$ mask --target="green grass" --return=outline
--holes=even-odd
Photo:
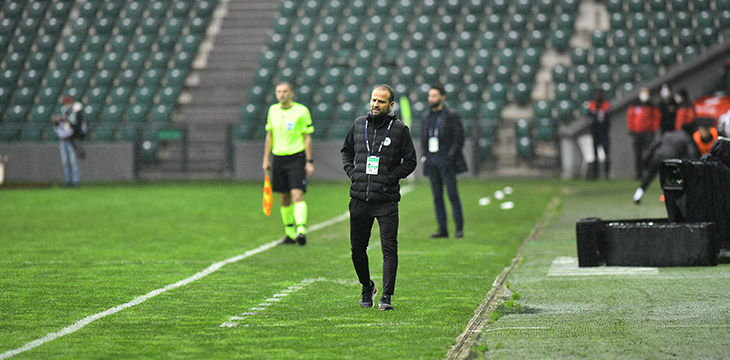
[[[193,359],[203,358],[330,359],[356,358],[381,359],[442,359],[486,295],[494,279],[511,261],[561,183],[555,181],[464,180],[459,183],[466,220],[465,239],[430,239],[428,235],[436,230],[428,184],[418,181],[414,191],[403,196],[400,208],[399,266],[393,312],[358,308],[360,290],[349,256],[349,224],[345,221],[309,234],[309,243],[304,247],[283,245],[225,266],[211,275],[94,322],[72,334],[57,339],[14,357],[18,359],[99,359],[122,358]],[[9,190],[0,191],[0,249],[0,353],[17,348],[77,321],[193,275],[212,264],[256,248],[283,236],[276,205],[269,219],[261,213],[261,183],[168,183],[87,186],[79,189]],[[312,182],[307,196],[311,226],[347,212],[348,184],[343,182]],[[318,279],[229,329],[218,326],[306,279]],[[489,206],[479,206],[478,200],[507,185],[515,189],[507,199],[516,203],[513,210],[500,210],[495,198]],[[375,229],[370,252],[371,274],[380,289],[382,261]]]
[[[660,268],[656,275],[547,276],[552,260],[560,256],[576,257],[575,222],[584,217],[600,217],[607,220],[614,219],[667,217],[664,205],[658,201],[660,190],[655,183],[640,206],[633,205],[631,198],[636,182],[616,181],[611,183],[599,182],[590,183],[570,182],[563,184],[561,210],[537,239],[528,243],[525,250],[525,261],[509,278],[511,289],[522,294],[519,303],[526,310],[520,313],[506,314],[486,327],[479,349],[485,350],[491,359],[607,359],[728,358],[727,343],[730,332],[730,309],[726,296],[730,290],[730,267],[726,262],[714,267]]]

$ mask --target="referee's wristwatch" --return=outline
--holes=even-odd
[[[308,163],[312,163],[313,165],[314,161],[313,159],[308,159],[306,160]]]

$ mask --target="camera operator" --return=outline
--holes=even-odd
[[[54,116],[53,120],[56,126],[55,130],[59,137],[59,145],[64,172],[65,184],[66,187],[78,187],[80,183],[79,159],[83,160],[86,154],[79,142],[83,139],[86,127],[82,112],[83,106],[80,102],[75,102],[71,96],[65,96],[63,100],[63,105],[60,110],[60,115]]]

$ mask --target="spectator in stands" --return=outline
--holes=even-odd
[[[627,127],[632,139],[635,156],[635,177],[641,180],[643,173],[643,169],[642,160],[645,156],[646,151],[653,138],[655,132],[659,129],[659,110],[651,103],[649,89],[643,86],[639,91],[638,98],[629,107],[627,113]]]
[[[266,135],[262,170],[267,171],[271,170],[272,191],[280,193],[281,213],[282,221],[285,228],[285,236],[282,240],[281,244],[294,244],[305,245],[307,240],[306,235],[306,228],[308,213],[308,208],[304,198],[306,191],[307,178],[313,174],[314,170],[311,135],[314,131],[309,110],[306,106],[293,101],[293,87],[288,83],[284,82],[277,85],[275,90],[278,103],[269,106],[267,121],[265,128]],[[269,161],[272,153],[274,159]]]
[[[717,129],[711,125],[713,125],[714,119],[712,118],[700,118],[696,119],[697,131],[694,132],[693,137],[698,149],[701,156],[709,153],[711,149],[713,144],[717,139],[719,135]]]
[[[601,88],[595,90],[594,99],[589,102],[587,114],[591,121],[591,135],[593,139],[594,157],[592,172],[589,177],[596,178],[599,176],[599,147],[603,149],[605,156],[604,166],[606,179],[609,179],[610,166],[609,139],[609,123],[608,119],[610,112],[610,103],[604,99],[604,92]]]
[[[673,98],[671,89],[668,84],[663,84],[660,90],[660,101],[658,107],[660,114],[660,130],[662,133],[670,131],[675,131],[676,115],[678,105]]]
[[[640,204],[643,194],[659,171],[663,161],[669,159],[699,159],[699,153],[696,145],[691,135],[693,131],[694,126],[690,124],[684,126],[682,130],[678,131],[669,131],[659,135],[651,145],[647,154],[644,160],[647,163],[649,171],[642,180],[640,187],[634,192],[633,199],[636,204]]]
[[[383,294],[379,302],[379,310],[393,310],[391,297],[394,293],[398,263],[397,241],[399,218],[398,203],[400,199],[400,191],[399,180],[405,178],[414,171],[417,165],[417,159],[409,128],[392,114],[395,96],[393,88],[382,83],[372,90],[370,104],[370,113],[355,119],[346,136],[341,151],[344,170],[351,181],[350,190],[351,200],[349,204],[351,256],[358,279],[362,286],[360,307],[372,307],[377,290],[375,284],[370,278],[369,263],[367,249],[374,220],[378,220],[383,258]]]
[[[676,116],[675,125],[675,131],[681,130],[684,125],[693,123],[695,119],[696,115],[695,109],[686,89],[680,89],[675,95],[674,99],[677,104]]]
[[[451,205],[455,228],[454,238],[462,238],[464,221],[461,202],[457,186],[457,174],[467,171],[467,165],[462,150],[464,142],[464,129],[459,114],[445,105],[446,91],[441,84],[431,86],[428,92],[429,111],[425,112],[421,121],[421,160],[424,165],[424,173],[429,179],[431,187],[438,230],[430,238],[448,238],[447,221],[443,192],[444,184]]]
[[[79,160],[85,158],[85,152],[81,146],[80,141],[85,131],[83,127],[85,123],[83,117],[83,105],[79,102],[75,102],[71,96],[65,96],[63,99],[63,105],[60,110],[60,113],[52,118],[55,124],[55,130],[59,138],[59,145],[62,164],[64,171],[64,185],[67,187],[78,187],[80,184],[80,171]]]

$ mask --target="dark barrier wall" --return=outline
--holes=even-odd
[[[314,141],[313,146],[315,173],[312,179],[325,179],[342,180],[346,178],[342,168],[341,153],[342,141]],[[261,167],[264,143],[262,142],[236,142],[233,146],[233,179],[261,179],[263,173]],[[474,166],[472,152],[472,140],[466,140],[463,151],[470,171],[460,176],[473,176],[473,172]],[[423,177],[423,174],[419,159],[419,165],[416,169],[415,174],[419,177]],[[420,160],[420,141],[415,141],[414,144]]]
[[[7,182],[63,182],[64,178],[58,142],[51,143],[0,143],[0,154],[9,155],[10,159],[5,172]],[[134,151],[132,143],[89,143],[83,144],[87,154],[87,158],[80,162],[81,176],[82,183],[86,181],[129,181],[134,180]]]

